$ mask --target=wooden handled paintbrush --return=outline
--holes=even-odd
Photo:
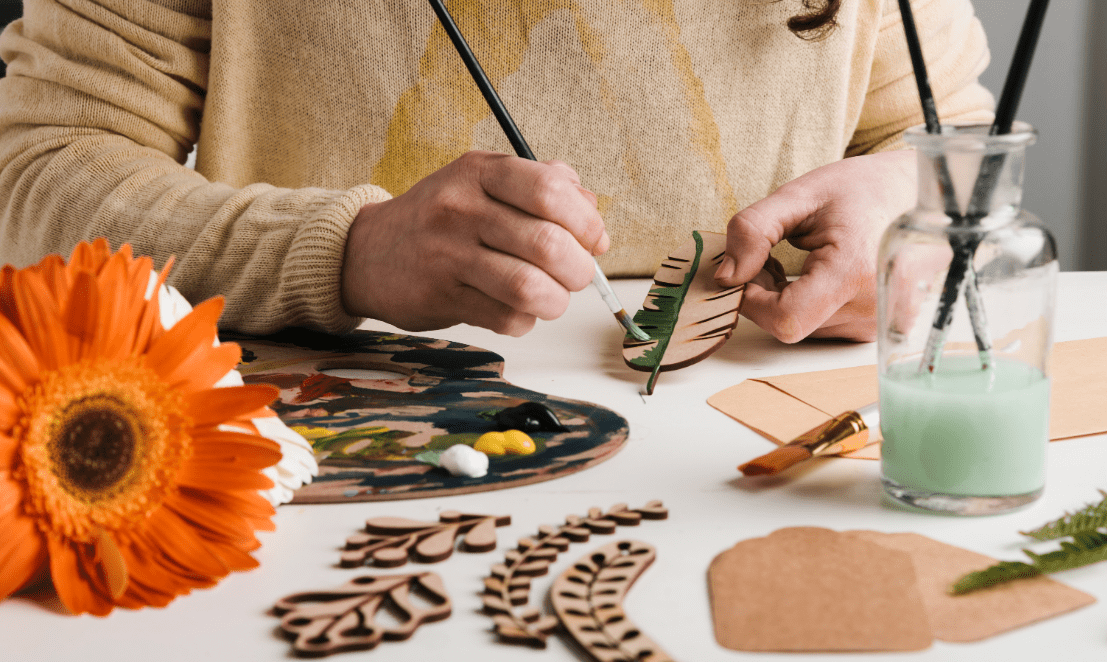
[[[801,435],[783,446],[739,466],[739,470],[746,476],[772,475],[796,464],[811,458],[852,452],[865,446],[869,441],[869,430],[877,425],[878,404],[874,403],[856,410],[843,413]]]

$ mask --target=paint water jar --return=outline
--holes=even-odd
[[[916,207],[892,223],[883,237],[878,259],[878,361],[882,447],[882,478],[886,493],[897,501],[927,510],[966,515],[992,514],[1011,510],[1038,499],[1044,488],[1049,419],[1050,382],[1048,374],[1058,265],[1054,239],[1035,217],[1021,208],[1025,150],[1036,140],[1033,128],[1017,122],[1010,134],[990,135],[988,126],[945,126],[940,134],[927,134],[922,126],[910,129],[904,137],[917,151],[919,189]]]

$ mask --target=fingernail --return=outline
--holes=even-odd
[[[736,267],[734,260],[729,256],[725,256],[722,262],[716,272],[714,278],[717,279],[730,279],[734,274]]]
[[[610,246],[611,242],[610,237],[605,229],[600,239],[595,245],[593,249],[593,255],[598,256],[606,252]]]

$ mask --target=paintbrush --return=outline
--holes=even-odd
[[[981,303],[977,295],[976,274],[972,265],[972,258],[975,247],[967,244],[956,248],[921,362],[921,371],[934,372],[938,363],[946,332],[953,317],[953,309],[964,281],[971,321],[977,331],[976,321],[981,315]],[[1010,132],[1045,16],[1049,0],[1031,0],[1025,18],[989,135],[1002,135]],[[989,201],[1005,158],[1003,153],[984,157],[974,187],[964,220],[974,221],[988,215]],[[982,347],[981,336],[977,336],[979,351],[985,359],[987,348]],[[905,9],[907,3],[902,0],[901,13],[910,17],[910,8]],[[906,21],[905,28],[910,44],[913,32]],[[926,113],[927,101],[921,99]],[[955,216],[950,216],[955,223],[959,220]],[[989,364],[983,360],[983,368]]]
[[[513,148],[519,157],[531,160],[537,160],[525,140],[453,19],[441,0],[429,0],[439,20]],[[628,334],[640,341],[650,340],[650,336],[637,325],[623,307],[598,263],[594,258],[595,274],[592,282],[615,317]]]
[[[747,476],[772,475],[807,459],[851,452],[862,448],[869,442],[870,430],[878,426],[878,403],[874,402],[855,411],[847,411],[817,426],[788,443],[766,454],[740,465],[737,469]]]
[[[991,348],[972,261],[977,241],[964,239],[957,235],[951,235],[953,256],[942,295],[944,302],[949,300],[949,305],[939,305],[920,368],[932,371],[936,368],[937,350],[941,349],[946,331],[953,316],[953,307],[960,292],[964,289],[970,320],[983,369],[988,369],[992,363]],[[928,134],[941,134],[942,130],[929,80],[925,61],[909,0],[898,0],[907,45]],[[945,154],[940,154],[937,160],[938,174],[945,212],[955,226],[962,226],[975,221],[979,217],[961,214],[956,200],[951,176]]]

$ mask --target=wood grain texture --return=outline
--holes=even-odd
[[[381,567],[397,567],[405,564],[409,558],[422,563],[435,563],[445,560],[454,552],[455,538],[462,536],[462,550],[470,552],[488,552],[496,548],[496,527],[511,524],[510,515],[496,516],[443,511],[438,523],[390,517],[372,518],[366,521],[365,532],[349,537],[341,556],[340,566],[347,567],[370,565]]]
[[[409,638],[421,624],[446,619],[451,613],[451,602],[440,577],[436,573],[425,572],[416,574],[357,578],[334,590],[304,592],[287,596],[276,603],[272,611],[281,618],[280,629],[285,636],[293,641],[293,653],[305,657],[319,657],[339,652],[374,648],[383,640],[399,641]],[[398,624],[389,628],[376,623],[375,616],[385,609]],[[429,603],[430,607],[420,608],[412,599],[414,593],[420,598],[420,603]]]
[[[652,393],[659,372],[679,369],[697,363],[713,353],[727,341],[738,321],[740,307],[745,286],[722,288],[715,283],[714,273],[722,261],[726,244],[726,235],[707,232],[695,232],[690,240],[672,252],[660,265],[642,309],[634,317],[635,322],[652,337],[647,341],[640,341],[629,336],[624,338],[623,353],[625,363],[633,369],[651,372],[646,391]]]
[[[669,514],[660,501],[651,501],[641,508],[629,509],[626,504],[615,504],[606,513],[598,508],[591,508],[586,516],[569,515],[564,525],[559,526],[541,525],[536,536],[520,539],[517,548],[506,553],[504,562],[493,566],[489,577],[484,578],[485,590],[482,599],[485,611],[492,616],[497,634],[502,642],[543,648],[550,633],[558,624],[558,619],[551,615],[542,615],[537,608],[525,606],[530,598],[531,577],[545,575],[560,552],[565,551],[572,542],[586,542],[592,534],[610,534],[619,526],[636,526],[644,519],[665,519]]]
[[[632,585],[654,560],[656,553],[653,547],[640,541],[626,540],[607,544],[581,558],[557,578],[551,590],[550,600],[555,612],[570,636],[597,662],[672,662],[672,658],[638,628],[627,616],[623,607],[623,600]]]

